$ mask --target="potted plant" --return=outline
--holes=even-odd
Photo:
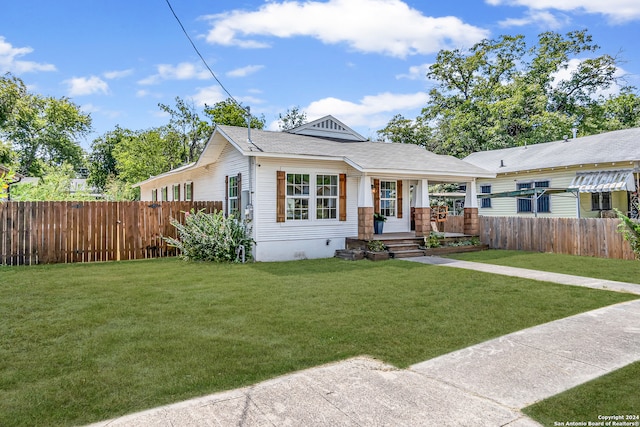
[[[379,213],[374,213],[374,233],[377,234],[382,234],[383,232],[383,228],[385,220],[386,222],[386,217],[383,215]]]

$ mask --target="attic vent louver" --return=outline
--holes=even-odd
[[[336,130],[345,131],[345,128],[339,125],[335,122],[331,120],[327,120],[323,121],[313,125],[313,127],[325,129],[329,129]]]

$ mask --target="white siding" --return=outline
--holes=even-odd
[[[357,236],[357,205],[358,177],[354,170],[342,162],[330,161],[302,161],[298,160],[261,158],[257,160],[254,205],[254,223],[257,259],[261,261],[331,257],[337,249],[344,249],[345,237]],[[315,219],[315,204],[310,202],[310,220],[276,222],[276,177],[279,169],[288,173],[323,174],[338,174],[345,173],[347,177],[347,221]],[[312,186],[310,197],[315,193]]]

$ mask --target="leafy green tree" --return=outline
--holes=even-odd
[[[433,151],[463,157],[475,151],[523,145],[555,140],[570,134],[573,127],[577,126],[580,133],[592,130],[582,125],[594,114],[595,96],[597,91],[609,88],[615,81],[616,59],[607,54],[578,60],[579,55],[586,53],[592,54],[599,49],[585,29],[563,35],[553,32],[539,34],[536,45],[528,47],[523,35],[500,37],[494,40],[484,40],[466,51],[458,49],[440,51],[427,76],[437,84],[430,92],[430,100],[418,120],[412,121],[396,117],[378,134],[389,140],[400,140],[424,146]]]
[[[60,166],[65,163],[71,164],[75,170],[81,169],[85,163],[84,152],[78,141],[82,137],[88,134],[91,129],[91,116],[82,113],[79,107],[66,98],[59,99],[30,94],[26,94],[18,99],[13,113],[9,118],[2,129],[2,134],[13,144],[13,148],[17,153],[21,174],[35,176],[41,176],[45,164]]]
[[[378,136],[385,141],[397,143],[408,143],[422,146],[432,151],[430,144],[433,140],[431,136],[431,129],[424,124],[421,116],[414,120],[410,120],[399,114],[393,117],[389,122],[386,127],[377,132]]]
[[[198,159],[212,131],[211,127],[207,121],[201,119],[198,115],[195,106],[186,102],[179,97],[175,98],[176,104],[175,109],[165,104],[158,104],[162,111],[170,114],[170,121],[167,127],[174,133],[179,136],[183,152],[182,156],[184,163],[189,163]]]
[[[0,76],[0,128],[1,130],[4,126],[14,114],[18,100],[26,96],[27,92],[26,87],[20,79],[7,72],[4,76]]]
[[[114,151],[118,144],[126,138],[134,137],[135,133],[133,131],[116,126],[115,130],[107,132],[93,141],[91,145],[91,151],[88,158],[89,162],[89,183],[94,186],[104,191],[110,178],[116,179],[119,174],[116,158],[114,156]]]
[[[295,106],[286,111],[285,114],[279,114],[278,118],[279,126],[280,130],[284,131],[292,129],[301,126],[307,122],[307,117],[306,112],[302,111],[299,106]]]
[[[223,125],[227,125],[243,127],[247,127],[247,110],[242,107],[230,98],[216,103],[212,106],[205,105],[204,112],[211,120],[214,126],[218,124]],[[250,122],[250,128],[263,129],[266,123],[266,119],[262,116],[259,118],[251,115]]]
[[[158,175],[182,164],[180,137],[164,127],[134,132],[129,135],[124,135],[113,148],[112,154],[116,162],[117,175],[120,180],[131,184],[145,180],[152,176]]]
[[[27,183],[13,185],[11,192],[12,200],[19,201],[59,201],[82,200],[95,200],[87,188],[72,189],[72,181],[76,175],[73,166],[69,164],[64,164],[59,166],[43,165],[43,175],[37,184]]]

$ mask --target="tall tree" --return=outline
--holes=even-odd
[[[183,161],[187,163],[197,160],[203,149],[211,133],[211,127],[207,122],[199,117],[193,103],[188,103],[176,96],[175,100],[176,104],[175,109],[165,104],[158,104],[162,111],[170,114],[170,121],[168,126],[173,132],[179,136],[183,147]]]
[[[211,120],[214,126],[218,124],[223,125],[227,125],[243,127],[247,127],[247,110],[242,107],[230,98],[223,101],[218,102],[211,106],[205,105],[204,112]],[[263,129],[266,123],[266,119],[262,116],[259,118],[252,115],[250,119],[250,128]]]
[[[127,129],[123,129],[118,126],[114,130],[108,132],[92,141],[91,150],[89,157],[89,182],[96,187],[104,190],[110,178],[118,178],[119,173],[117,161],[114,155],[114,151],[118,145],[126,138],[131,138],[135,136],[134,132]]]
[[[307,123],[307,117],[306,112],[302,111],[298,105],[286,110],[285,114],[280,113],[278,117],[279,126],[280,130],[284,131],[288,130],[293,129]]]
[[[13,144],[13,148],[17,154],[20,166],[20,172],[26,175],[38,176],[42,174],[43,164],[58,165],[69,163],[78,171],[85,164],[84,151],[80,145],[79,139],[88,134],[91,129],[91,120],[90,116],[81,112],[79,107],[66,98],[59,99],[31,94],[26,94],[17,101],[14,112],[9,118],[2,129],[2,134]]]
[[[596,91],[609,88],[615,81],[616,59],[606,54],[583,59],[579,56],[586,53],[592,55],[599,49],[585,29],[563,35],[553,32],[542,33],[534,46],[528,47],[523,36],[502,36],[495,40],[484,40],[467,51],[457,50],[441,50],[426,76],[438,83],[430,92],[430,101],[417,121],[402,122],[395,118],[378,134],[390,140],[408,139],[410,143],[417,143],[438,152],[463,157],[474,151],[515,146],[554,140],[571,133],[572,127],[576,126],[582,135],[589,130],[583,125],[592,113]]]
[[[174,133],[168,131],[166,127],[161,127],[143,131],[139,131],[124,135],[113,148],[112,154],[116,161],[116,168],[118,172],[118,177],[125,182],[132,184],[162,173],[182,164],[180,138]]]
[[[20,79],[7,72],[4,76],[0,76],[0,130],[5,125],[15,112],[15,110],[18,100],[26,96],[27,92],[26,87]]]

